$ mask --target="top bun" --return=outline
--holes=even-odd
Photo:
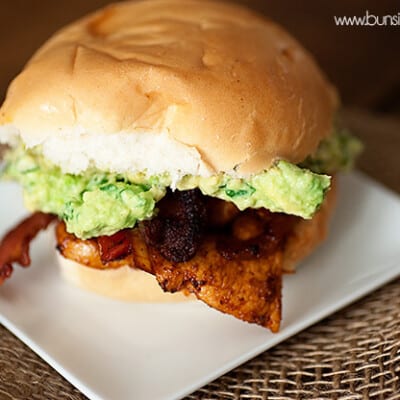
[[[244,177],[267,169],[277,158],[296,163],[303,161],[331,131],[333,115],[337,104],[336,93],[307,51],[278,25],[240,6],[204,0],[152,0],[148,1],[130,1],[111,5],[60,30],[42,46],[12,83],[0,112],[0,140],[5,141],[17,133],[29,147],[41,144],[45,156],[62,167],[64,171],[78,173],[92,166],[118,172],[146,170],[151,174],[169,171],[173,177],[188,174],[206,175],[222,171]]]

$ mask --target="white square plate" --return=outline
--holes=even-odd
[[[16,267],[13,277],[0,288],[0,321],[38,354],[91,399],[148,400],[180,398],[287,338],[400,274],[400,202],[398,197],[371,180],[356,172],[340,179],[340,196],[329,239],[319,250],[300,267],[298,273],[284,278],[283,307],[283,320],[281,331],[275,335],[260,327],[244,323],[215,311],[198,302],[166,305],[150,305],[122,303],[97,296],[67,285],[59,278],[53,250],[54,246],[52,230],[40,236],[33,244],[32,265],[26,270]],[[15,184],[0,183],[0,234],[24,216],[20,192]]]

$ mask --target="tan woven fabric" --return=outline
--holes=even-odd
[[[365,298],[245,364],[189,396],[187,400],[201,399],[264,400],[309,399],[362,400],[374,399],[389,400],[400,399],[400,278]],[[86,398],[81,394],[51,368],[4,328],[0,327],[0,400],[16,399],[79,400]],[[400,122],[395,120],[383,120],[352,112],[348,117],[350,124],[364,139],[368,147],[361,161],[362,168],[396,190],[400,192],[400,162],[398,156],[400,145]]]
[[[363,400],[372,399],[400,399],[400,280],[388,285],[350,307],[338,313],[247,363],[186,398],[191,400],[204,399],[260,400],[313,399]],[[80,400],[85,398],[57,373],[4,328],[0,328],[0,399],[60,399]]]
[[[350,400],[363,399],[400,399],[400,279],[378,291],[364,300],[335,315],[240,367],[192,395],[188,399],[272,399],[276,400],[297,399],[342,399]]]

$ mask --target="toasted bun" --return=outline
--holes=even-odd
[[[65,258],[57,252],[59,263],[63,277],[69,282],[83,289],[95,292],[101,295],[127,301],[144,302],[178,302],[193,299],[193,295],[187,296],[181,293],[172,294],[163,292],[154,276],[140,270],[134,269],[127,266],[118,269],[102,270],[91,268]],[[283,270],[288,273],[293,272],[296,265],[311,253],[326,237],[330,218],[335,205],[336,195],[336,185],[333,185],[321,208],[311,220],[303,220],[297,226],[293,236],[289,240],[285,249]]]
[[[145,170],[150,174],[169,172],[173,177],[188,174],[206,175],[222,171],[242,176],[258,172],[269,167],[277,158],[296,163],[303,161],[331,131],[333,115],[337,104],[336,92],[323,75],[310,55],[300,44],[275,23],[237,5],[203,0],[153,0],[149,1],[130,1],[109,6],[68,26],[57,33],[40,48],[11,86],[0,112],[0,141],[10,141],[13,135],[20,135],[28,147],[42,144],[45,156],[62,167],[64,171],[78,173],[92,166],[118,172]]]

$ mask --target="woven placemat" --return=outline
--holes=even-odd
[[[241,366],[189,396],[186,400],[205,399],[263,400],[315,399],[359,400],[376,399],[389,400],[400,399],[400,280],[397,280],[285,342]],[[0,400],[12,399],[81,400],[85,397],[8,331],[0,326]],[[374,118],[360,112],[352,112],[346,116],[354,130],[362,136],[368,147],[360,163],[363,169],[400,193],[400,162],[397,155],[400,145],[400,121]]]
[[[309,399],[342,399],[350,400],[363,399],[400,399],[400,280],[398,280],[373,293],[373,294],[243,365],[191,395],[186,399],[194,400],[201,399],[264,400]],[[0,327],[0,399],[59,399],[82,400],[86,398],[16,338],[5,329]]]
[[[272,399],[276,400],[293,399],[364,399],[400,399],[400,279],[371,295],[366,299],[329,318],[249,362],[205,387],[189,397],[189,399]]]

